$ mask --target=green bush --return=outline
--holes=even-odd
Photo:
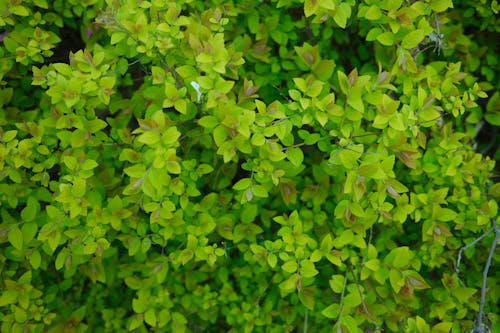
[[[498,40],[498,1],[404,0],[242,0],[238,1],[154,0],[8,0],[0,2],[0,181],[0,319],[2,332],[357,332],[500,332],[498,270],[489,269],[499,263],[497,213],[500,187],[495,169],[497,130],[500,120]]]

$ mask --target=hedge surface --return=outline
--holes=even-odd
[[[497,143],[500,121],[498,41],[500,26],[497,1],[404,0],[243,0],[239,1],[161,0],[0,0],[0,199],[0,319],[2,332],[351,332],[500,332],[498,305],[500,293],[497,219],[500,188],[495,162],[499,155]]]

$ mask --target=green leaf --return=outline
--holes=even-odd
[[[422,124],[422,126],[427,127],[433,126],[438,119],[440,118],[441,114],[432,107],[428,107],[423,109],[418,113],[418,118],[419,120]]]
[[[68,256],[68,251],[64,249],[63,249],[58,253],[57,257],[56,255],[55,266],[56,270],[60,270],[63,267]]]
[[[382,33],[382,29],[381,29],[378,27],[373,27],[368,33],[366,37],[367,42],[368,41],[372,41],[376,40],[378,36]]]
[[[404,270],[404,274],[408,283],[412,288],[417,289],[417,290],[430,288],[430,287],[422,277],[420,274],[415,271],[410,270],[406,270],[405,272]]]
[[[456,220],[458,214],[452,210],[447,208],[443,208],[439,207],[437,210],[436,214],[437,220],[444,222]]]
[[[358,326],[358,324],[354,318],[352,316],[346,315],[347,316],[342,316],[341,321],[342,332],[352,332],[361,333],[361,331]]]
[[[141,241],[136,237],[130,237],[128,240],[128,252],[129,256],[134,256],[140,249],[141,245]]]
[[[291,89],[288,91],[289,95],[293,100],[298,101],[301,99],[301,95],[299,91],[294,89]]]
[[[215,128],[220,123],[218,119],[216,117],[212,116],[204,116],[198,120],[198,124],[203,127],[208,129]]]
[[[301,149],[297,147],[291,147],[286,149],[286,155],[288,159],[292,164],[296,166],[300,166],[302,163],[304,159],[304,155],[302,149]]]
[[[32,269],[37,269],[40,267],[41,263],[41,256],[39,251],[38,250],[34,250],[30,256],[29,259],[30,265],[34,268]]]
[[[63,159],[64,164],[66,165],[69,170],[74,170],[76,169],[78,164],[76,158],[72,156],[66,155],[68,156],[64,156]]]
[[[403,1],[404,0],[387,0],[379,2],[381,8],[388,11],[393,10],[400,8]]]
[[[283,270],[289,273],[295,273],[297,270],[298,266],[296,261],[294,260],[290,260],[281,266]]]
[[[405,283],[405,280],[403,276],[399,271],[395,269],[391,269],[389,273],[389,275],[390,283],[395,292],[398,293]]]
[[[126,38],[127,36],[128,35],[124,32],[114,32],[113,34],[112,32],[110,44],[113,45],[117,44],[118,43],[122,40]]]
[[[341,235],[333,240],[332,243],[333,246],[340,249],[344,247],[345,245],[350,243],[352,242],[354,237],[354,233],[349,229],[345,230],[344,230]]]
[[[309,86],[309,87],[306,92],[306,95],[310,97],[318,97],[320,94],[323,88],[324,84],[323,82],[316,80]]]
[[[351,15],[351,8],[349,4],[345,2],[341,2],[337,9],[334,16],[334,20],[339,26],[340,27],[344,29],[346,27],[347,21]]]
[[[180,164],[176,161],[167,161],[166,166],[166,168],[169,173],[176,174],[180,174],[181,172],[181,168]]]
[[[184,79],[193,78],[197,77],[199,75],[197,71],[193,66],[188,65],[184,65],[176,68],[176,72]]]
[[[135,178],[139,178],[143,177],[146,172],[146,169],[144,165],[140,164],[137,164],[130,167],[125,168],[124,171],[128,176]]]
[[[406,129],[405,125],[403,121],[403,117],[400,113],[396,113],[392,115],[392,116],[389,120],[389,126],[394,129],[400,131],[405,131]]]
[[[233,185],[233,189],[239,191],[247,189],[250,185],[251,183],[251,179],[249,178],[241,178],[237,183]]]
[[[364,112],[364,107],[363,100],[361,94],[361,89],[359,88],[353,88],[347,97],[347,102],[351,107],[360,112]]]
[[[186,100],[182,99],[181,99],[174,101],[174,107],[178,112],[182,114],[186,114],[187,112],[187,105]]]
[[[93,254],[96,252],[97,248],[97,243],[94,241],[88,241],[84,246],[83,253],[87,255]]]
[[[130,332],[131,331],[137,329],[143,322],[143,316],[141,315],[136,315],[132,317],[129,323],[129,324],[128,328]]]
[[[47,9],[48,7],[47,0],[34,0],[33,3],[37,6],[41,8]]]
[[[380,261],[377,259],[372,259],[365,262],[365,267],[373,271],[377,271],[380,267]]]
[[[340,305],[338,304],[332,304],[325,309],[320,313],[324,316],[330,319],[334,319],[338,318],[340,307]]]
[[[84,179],[80,178],[76,178],[75,180],[74,178],[73,185],[71,191],[72,194],[76,197],[82,197],[86,192],[86,182]]]
[[[156,327],[157,320],[155,311],[152,309],[148,309],[144,314],[144,321],[149,325],[154,327],[155,325]]]
[[[205,164],[201,164],[197,167],[196,172],[199,175],[203,175],[211,173],[214,169],[211,165]]]
[[[3,142],[6,143],[10,141],[15,138],[17,134],[17,130],[9,130],[11,131],[6,131],[0,136]]]
[[[173,330],[176,332],[180,331],[182,328],[182,332],[184,332],[186,323],[187,323],[187,319],[181,313],[177,312],[173,312],[172,315],[172,320],[174,325],[172,325],[173,328],[178,330]]]
[[[378,179],[383,179],[387,177],[381,168],[381,164],[379,163],[364,163],[357,169],[357,173],[362,176],[367,178]]]
[[[251,190],[252,188],[252,193],[257,197],[263,198],[267,198],[268,196],[268,192],[266,188],[264,186],[260,185],[252,185]]]
[[[103,89],[112,89],[114,86],[116,81],[116,77],[112,76],[108,76],[110,77],[104,77],[99,80],[99,87],[101,87]]]
[[[273,268],[276,266],[277,262],[277,256],[273,253],[269,253],[267,257],[267,261],[270,267]]]
[[[265,136],[259,133],[255,133],[252,137],[251,141],[252,145],[257,146],[261,146],[265,144],[266,140]]]
[[[39,210],[40,206],[37,200],[33,197],[29,197],[27,201],[27,205],[26,206],[21,212],[21,218],[26,222],[30,222],[34,220]]]
[[[99,164],[95,161],[91,159],[87,159],[89,160],[85,160],[85,162],[81,165],[81,169],[84,170],[91,170],[97,167],[98,165]]]
[[[132,301],[132,308],[134,311],[134,312],[139,314],[144,313],[147,309],[148,305],[145,299],[143,298],[134,298]]]
[[[500,113],[486,113],[484,116],[486,121],[490,124],[497,127],[500,127]]]
[[[14,308],[14,317],[17,323],[21,323],[19,324],[25,323],[28,317],[26,311],[22,308],[17,306],[15,307]]]
[[[337,73],[339,84],[340,87],[342,92],[346,95],[347,95],[350,89],[350,85],[346,74],[344,72],[340,71],[337,72]]]
[[[320,272],[315,268],[314,263],[309,260],[305,259],[300,262],[300,272],[301,276],[308,278],[316,275]]]
[[[449,8],[453,8],[453,4],[452,0],[433,0],[435,1],[431,1],[430,6],[434,12],[438,13],[446,11]]]
[[[328,10],[335,10],[336,8],[336,6],[334,0],[318,0],[318,4],[319,6]]]
[[[406,49],[411,49],[417,46],[425,38],[425,34],[424,30],[420,29],[418,29],[409,33],[403,38],[402,43],[402,47]]]
[[[371,5],[368,10],[365,14],[365,18],[369,20],[378,20],[381,16],[382,18],[382,13],[379,6],[375,5]]]
[[[339,294],[342,293],[343,287],[344,289],[345,277],[342,275],[333,275],[329,282],[330,287],[334,292]]]
[[[4,290],[1,295],[0,298],[0,306],[2,307],[7,305],[16,303],[17,299],[19,295],[17,291],[13,290]]]
[[[9,230],[8,235],[8,240],[14,248],[21,250],[23,247],[23,235],[20,229],[16,226],[15,226]]]
[[[351,292],[344,296],[344,303],[343,303],[346,308],[355,308],[361,304],[361,301],[360,296],[358,292],[354,292],[354,293]]]
[[[309,310],[313,310],[315,301],[314,296],[314,292],[313,288],[309,287],[306,287],[299,291],[298,295],[299,299],[304,306]]]
[[[141,252],[143,253],[147,253],[147,252],[151,247],[151,243],[152,245],[151,239],[148,237],[147,237],[143,239],[141,243]]]
[[[158,134],[151,131],[147,131],[139,136],[137,139],[140,142],[147,145],[153,145],[159,142],[160,141],[160,137]]]
[[[4,38],[3,42],[5,47],[10,53],[15,54],[16,52],[16,50],[19,44],[12,38],[11,39],[8,35]]]
[[[29,243],[35,236],[38,230],[38,228],[37,223],[33,222],[27,222],[22,225],[21,229],[23,236],[23,240],[25,243]]]
[[[9,178],[14,182],[18,184],[22,182],[22,178],[21,174],[18,170],[14,169],[11,169],[9,173]]]
[[[177,129],[175,126],[171,126],[162,133],[162,143],[165,145],[172,145],[179,142],[178,141],[178,140],[181,135],[181,134]]]
[[[216,144],[216,145],[220,147],[225,141],[228,135],[226,131],[222,125],[218,125],[214,130],[213,133],[213,137]]]
[[[338,156],[342,164],[346,169],[350,170],[354,169],[357,165],[357,161],[361,156],[363,152],[363,145],[357,145],[355,146],[350,146],[341,150]]]
[[[442,322],[437,324],[432,327],[431,333],[449,333],[453,326],[453,323],[451,322]]]
[[[409,265],[410,261],[412,258],[412,253],[408,247],[406,246],[402,246],[404,247],[399,247],[392,250],[390,252],[386,257],[385,261],[395,267],[400,268],[406,267]]]
[[[393,45],[394,41],[394,34],[391,32],[384,32],[380,34],[375,38],[384,46],[389,46]]]

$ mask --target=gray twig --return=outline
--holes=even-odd
[[[479,310],[476,317],[474,326],[469,333],[487,333],[491,332],[487,325],[483,323],[484,311],[484,306],[486,301],[487,279],[489,270],[491,266],[492,259],[500,236],[500,231],[496,222],[496,218],[491,220],[492,226],[485,232],[480,236],[470,243],[460,249],[457,258],[457,262],[455,271],[458,278],[460,273],[460,265],[462,254],[464,251],[474,246],[492,232],[494,233],[494,238],[491,244],[490,249],[486,263],[483,270],[482,278],[481,295],[480,299]]]
[[[462,247],[459,251],[459,252],[457,256],[457,261],[455,269],[455,273],[456,273],[459,280],[460,282],[460,276],[459,278],[460,272],[460,265],[463,252],[468,249],[474,246],[483,239],[490,233],[495,229],[492,227],[489,229],[484,233],[473,241],[467,245]]]

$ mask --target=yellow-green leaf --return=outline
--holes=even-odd
[[[39,251],[38,250],[34,250],[30,256],[29,259],[30,264],[34,269],[38,269],[40,267],[41,263],[41,256]]]
[[[144,314],[144,321],[149,325],[154,327],[155,326],[156,326],[157,319],[156,316],[154,309],[148,309]]]
[[[368,10],[365,14],[365,18],[369,20],[375,20],[379,19],[382,15],[382,13],[379,6],[375,5],[371,5]]]
[[[302,163],[304,159],[304,155],[302,150],[300,148],[296,147],[291,147],[286,150],[286,155],[288,159],[292,164],[296,166],[300,166]]]
[[[405,270],[404,273],[407,283],[414,289],[418,289],[416,290],[430,288],[430,287],[419,273],[415,271],[409,270]]]
[[[297,270],[298,266],[296,261],[294,260],[290,260],[281,266],[283,270],[289,273],[295,273]]]
[[[12,228],[11,228],[8,233],[8,240],[11,244],[13,246],[17,249],[22,249],[23,245],[23,235],[20,229],[16,226]]]
[[[425,38],[425,34],[424,30],[420,29],[418,29],[411,32],[404,37],[402,41],[402,47],[406,49],[411,49],[415,47]]]
[[[324,316],[328,318],[333,319],[337,318],[339,313],[340,307],[340,305],[338,304],[332,304],[325,309],[320,313]]]
[[[386,46],[391,46],[394,42],[394,34],[391,32],[385,32],[380,34],[375,38],[383,45]]]

